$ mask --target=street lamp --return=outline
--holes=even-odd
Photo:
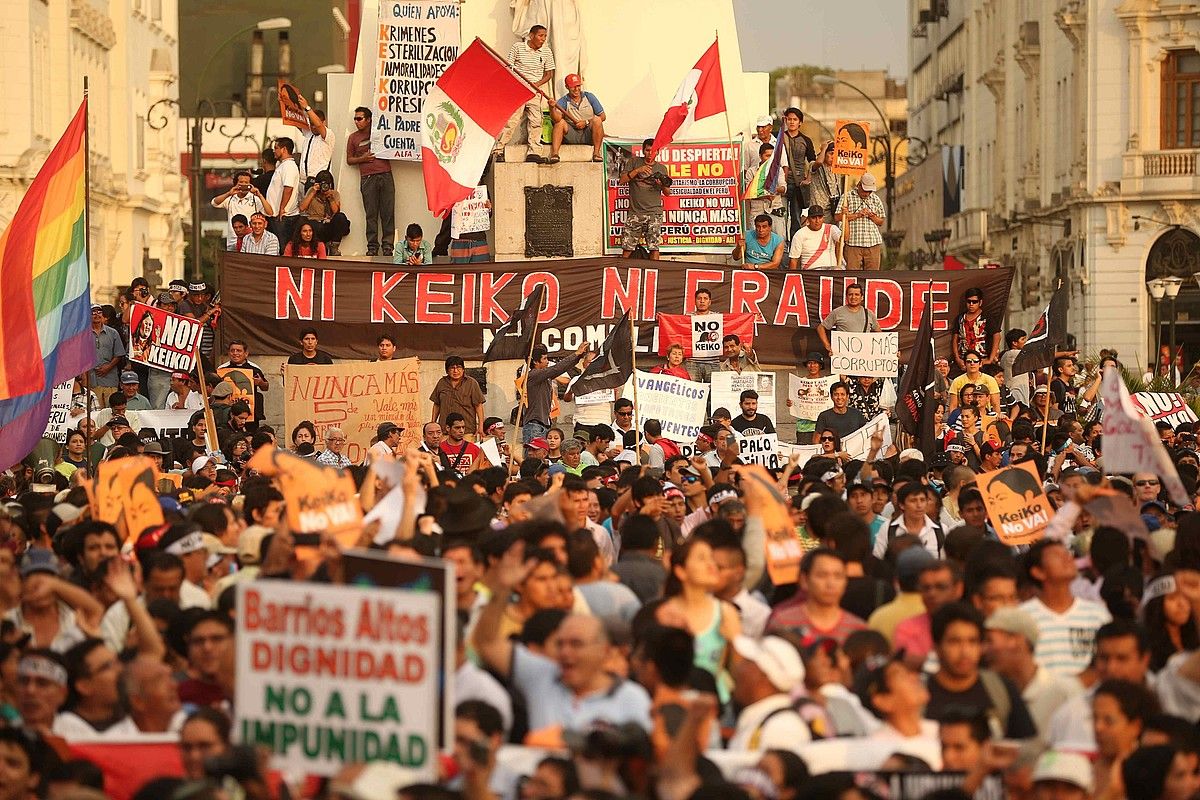
[[[194,109],[188,140],[190,155],[190,188],[192,203],[192,232],[191,277],[198,282],[202,277],[201,238],[201,205],[200,200],[202,176],[203,134],[216,130],[217,108],[215,102],[203,96],[203,86],[208,71],[221,51],[241,36],[253,30],[267,31],[291,28],[291,19],[284,17],[273,17],[256,22],[234,32],[213,50],[201,71],[197,82]],[[183,108],[178,98],[162,98],[151,104],[146,115],[147,125],[154,130],[161,130],[168,122],[165,111],[154,112],[159,105]],[[231,135],[221,128],[221,134],[233,140],[241,137],[245,132],[249,119],[243,116],[245,120],[241,132]]]
[[[887,212],[886,228],[890,231],[892,227],[893,207],[895,180],[895,164],[896,150],[901,143],[909,142],[909,153],[906,157],[906,161],[909,166],[916,166],[923,162],[927,156],[927,147],[924,141],[916,137],[905,136],[893,145],[888,118],[875,100],[857,86],[832,75],[818,74],[812,77],[812,82],[818,85],[830,87],[840,84],[856,92],[868,102],[878,115],[883,125],[881,135],[871,137],[875,142],[883,146],[885,170],[885,197]],[[911,144],[914,140],[921,147],[917,155],[913,156]],[[873,156],[872,163],[878,163],[878,158]]]
[[[1152,345],[1154,364],[1151,373],[1157,372],[1161,337],[1162,317],[1162,303],[1168,292],[1168,279],[1157,278],[1146,282],[1146,286],[1154,305],[1152,329]]]

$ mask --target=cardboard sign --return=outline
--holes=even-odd
[[[310,420],[318,432],[317,450],[323,449],[325,432],[331,426],[340,427],[348,438],[344,452],[353,464],[363,461],[379,424],[390,421],[404,429],[402,440],[415,445],[420,443],[421,426],[427,419],[422,416],[418,358],[408,358],[374,362],[357,361],[326,365],[286,365],[285,372],[284,415],[286,428],[290,430],[302,420]]]
[[[375,55],[372,109],[371,151],[379,158],[420,162],[424,102],[434,84],[459,56],[461,44],[459,0],[406,0],[379,3],[375,29]],[[363,21],[363,33],[372,30],[369,18]],[[368,82],[372,76],[370,64],[364,65]],[[453,127],[449,133],[462,133]]]
[[[615,401],[615,389],[602,389],[596,391],[576,396],[574,400],[576,406],[596,405]]]
[[[54,385],[49,416],[43,437],[50,439],[61,445],[65,444],[68,432],[72,427],[70,414],[72,401],[73,382],[73,378],[55,386]]]
[[[790,413],[796,419],[815,421],[821,412],[833,407],[829,389],[840,379],[835,375],[817,378],[810,378],[789,374],[789,398],[791,402]]]
[[[831,353],[830,373],[849,376],[871,376],[883,378],[896,378],[899,370],[899,336],[896,332],[882,333],[839,331],[831,331]]]
[[[835,174],[858,176],[865,172],[870,164],[870,123],[866,121],[837,120],[835,124],[834,145],[834,164],[831,171]]]
[[[125,532],[125,536],[134,540],[147,528],[164,524],[164,520],[156,489],[156,473],[153,461],[148,457],[136,456],[99,463],[97,470],[97,478],[93,487],[98,518],[115,526]]]
[[[347,762],[390,761],[413,771],[414,780],[436,781],[442,657],[444,623],[435,594],[425,591],[282,582],[244,582],[238,585],[237,607],[235,727],[242,743],[267,747],[273,754],[273,766],[290,774],[333,775]]]
[[[277,477],[285,498],[289,525],[293,533],[333,533],[344,547],[352,546],[356,542],[362,526],[362,512],[353,479],[348,472],[282,451],[265,444],[253,454],[247,465],[264,475]]]
[[[1193,423],[1197,421],[1196,414],[1179,393],[1157,392],[1136,392],[1131,398],[1134,405],[1144,416],[1148,417],[1155,423],[1162,421],[1169,423],[1173,428],[1185,423]]]
[[[693,442],[706,420],[709,385],[663,374],[652,374],[638,369],[623,389],[623,397],[635,398],[636,426],[638,431],[642,430],[646,420],[653,419],[660,421],[664,437],[675,442]],[[637,390],[635,395],[633,387],[633,380],[637,380]]]
[[[1158,475],[1173,501],[1180,506],[1188,505],[1190,501],[1187,493],[1151,419],[1142,415],[1130,396],[1119,371],[1110,365],[1105,371],[1101,385],[1101,396],[1104,406],[1103,425],[1104,467],[1111,474],[1130,474],[1136,472],[1149,472]]]
[[[224,382],[228,383],[234,388],[230,398],[231,404],[240,401],[245,402],[249,405],[252,415],[256,413],[254,378],[253,370],[249,368],[229,367],[217,369],[217,373],[223,378]]]
[[[880,449],[876,456],[876,460],[882,459],[893,443],[889,420],[885,414],[880,414],[859,429],[842,438],[842,450],[850,455],[852,459],[865,460],[870,452],[871,438],[882,429],[883,437]],[[779,452],[781,463],[787,461],[792,454],[800,454],[800,459],[796,468],[802,469],[810,459],[819,456],[822,451],[820,445],[780,443]]]
[[[178,371],[191,372],[195,370],[197,348],[201,337],[202,326],[198,320],[140,303],[134,303],[130,315],[128,357],[130,361],[168,372]]]
[[[780,469],[783,465],[779,455],[779,444],[777,434],[768,434],[746,435],[742,434],[738,438],[740,450],[739,456],[743,462],[759,464],[770,470]]]
[[[277,93],[280,118],[283,124],[307,131],[311,128],[307,114],[303,109],[300,100],[300,92],[295,86],[279,78],[277,82]]]
[[[776,539],[769,536],[765,539],[766,564],[771,583],[776,586],[798,583],[800,563],[805,553],[795,537]]]
[[[486,186],[477,186],[470,197],[455,204],[452,209],[451,232],[451,238],[459,238],[466,233],[474,233],[488,231],[491,225],[491,214]]]
[[[191,438],[189,423],[191,418],[195,411],[186,409],[180,410],[169,409],[165,410],[142,411],[137,412],[137,420],[140,428],[153,428],[159,438],[171,438],[182,437]]]
[[[759,394],[757,413],[770,419],[774,424],[777,420],[775,401],[775,372],[754,372],[744,371],[739,374],[732,371],[723,370],[713,372],[710,377],[712,388],[711,409],[725,407],[735,419],[740,413],[740,396],[743,391],[754,390]]]
[[[1024,463],[981,474],[975,481],[981,490],[988,516],[1002,543],[1010,546],[1030,544],[1041,539],[1054,512],[1046,495],[1036,469],[1031,462]]]

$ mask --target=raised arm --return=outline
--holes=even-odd
[[[508,679],[512,669],[513,643],[501,633],[502,620],[512,592],[526,577],[533,566],[525,561],[524,541],[516,541],[485,573],[483,583],[490,590],[491,598],[482,611],[475,627],[473,637],[476,651],[491,668],[504,679]]]

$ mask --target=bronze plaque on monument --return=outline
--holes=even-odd
[[[541,187],[525,187],[525,254],[526,258],[551,257],[573,257],[573,186],[555,186],[547,184]]]

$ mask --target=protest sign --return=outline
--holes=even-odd
[[[683,346],[685,358],[721,358],[723,353],[723,340],[725,336],[736,335],[747,349],[754,347],[755,317],[751,313],[733,314],[678,315],[672,314],[659,314],[657,318],[658,341],[658,354],[665,356],[672,345],[677,344]]]
[[[185,409],[179,410],[168,410],[136,411],[139,428],[153,428],[158,438],[191,437],[189,422],[195,411]]]
[[[642,430],[646,420],[653,419],[660,421],[662,428],[662,436],[674,442],[693,442],[705,420],[710,386],[668,375],[651,373],[637,370],[623,389],[623,396],[632,398],[636,396],[637,430]],[[637,394],[633,390],[633,383],[637,380]]]
[[[490,204],[486,186],[477,186],[470,197],[455,204],[452,209],[451,232],[451,238],[461,238],[462,234],[489,231],[491,224]]]
[[[776,434],[764,434],[748,435],[742,434],[737,439],[740,449],[739,455],[743,462],[748,463],[760,464],[768,469],[779,469],[783,466],[779,454],[779,442]]]
[[[725,407],[735,419],[740,414],[740,396],[743,391],[754,390],[759,394],[757,413],[770,419],[772,423],[776,423],[775,390],[775,372],[753,372],[745,371],[738,373],[726,370],[712,372],[710,379],[712,388],[711,399],[711,409]]]
[[[103,461],[97,467],[97,478],[93,487],[98,519],[112,524],[125,532],[124,538],[131,538],[135,541],[147,528],[163,524],[164,519],[156,491],[156,472],[154,463],[148,456],[135,456],[112,461]]]
[[[243,582],[238,585],[237,605],[235,727],[240,742],[269,748],[276,768],[295,774],[332,775],[348,762],[389,761],[411,770],[416,780],[436,780],[441,678],[438,668],[444,627],[436,596],[432,592],[284,582]]]
[[[769,576],[773,585],[778,586],[799,583],[799,567],[804,554],[799,542],[794,536],[788,536],[784,538],[774,538],[768,535],[765,539],[765,548],[766,564]]]
[[[602,389],[581,395],[575,396],[574,401],[577,406],[596,405],[615,401],[615,389]]]
[[[419,444],[421,424],[427,420],[422,416],[419,377],[419,359],[409,358],[373,362],[357,361],[326,365],[287,365],[285,371],[284,415],[286,428],[290,430],[301,420],[311,420],[318,432],[317,450],[323,449],[325,431],[332,426],[340,427],[348,439],[344,453],[353,464],[363,461],[380,422],[392,422],[404,429],[403,440],[414,445]]]
[[[1159,437],[1153,422],[1142,414],[1131,398],[1119,371],[1110,365],[1105,371],[1101,385],[1101,397],[1104,405],[1103,424],[1104,464],[1106,471],[1113,474],[1148,472],[1159,475],[1173,502],[1180,506],[1188,505],[1190,500],[1176,470]]]
[[[734,247],[736,235],[740,234],[740,196],[738,185],[739,149],[726,141],[697,141],[671,143],[659,151],[656,160],[666,168],[672,179],[670,194],[663,198],[662,252],[726,253]],[[619,176],[632,157],[642,155],[642,141],[605,139],[605,181],[606,185],[605,254],[621,253],[624,227],[629,211],[629,185],[620,183]]]
[[[230,384],[233,388],[230,398],[231,404],[239,401],[247,403],[252,414],[256,414],[255,405],[255,391],[253,370],[249,368],[234,367],[218,368],[217,373],[222,377],[224,382]]]
[[[461,41],[459,0],[406,0],[401,3],[379,2],[376,30],[376,62],[373,89],[371,151],[379,158],[420,162],[424,101],[433,85],[459,54]],[[463,119],[443,134],[450,139],[445,150],[454,152],[463,134]]]
[[[816,378],[802,377],[789,373],[789,398],[791,402],[790,412],[793,418],[814,421],[821,412],[833,407],[830,391],[832,385],[840,379],[835,375]]]
[[[254,454],[246,465],[260,473],[277,479],[285,499],[289,525],[292,533],[331,533],[346,547],[355,545],[362,526],[362,512],[354,482],[349,473],[269,446],[262,446]]]
[[[780,442],[778,446],[778,450],[781,463],[788,462],[793,455],[798,455],[798,459],[796,467],[797,470],[802,470],[809,460],[820,455],[822,451],[820,445],[800,444],[796,444],[785,442]]]
[[[1162,421],[1169,423],[1174,428],[1183,423],[1193,423],[1197,421],[1197,416],[1179,393],[1159,392],[1136,392],[1131,398],[1134,405],[1141,413],[1155,423]]]
[[[311,127],[308,118],[308,114],[304,110],[300,101],[300,92],[295,86],[281,78],[277,78],[277,93],[280,119],[284,125],[295,127],[304,131],[309,131]]]
[[[68,431],[72,428],[70,414],[72,402],[73,379],[54,386],[52,395],[49,418],[43,436],[53,440],[59,444],[65,444]]]
[[[1030,544],[1042,538],[1053,512],[1035,467],[1030,461],[981,474],[975,481],[981,490],[988,516],[1002,543],[1010,546]]]
[[[507,320],[509,313],[541,285],[545,294],[538,317],[537,340],[552,356],[570,353],[584,341],[597,346],[628,310],[638,325],[637,353],[653,353],[657,314],[692,312],[691,299],[700,287],[711,291],[714,308],[753,315],[762,321],[754,337],[754,350],[763,364],[797,364],[808,352],[822,347],[812,327],[843,302],[848,284],[863,286],[865,306],[878,317],[881,330],[899,332],[901,349],[913,348],[926,304],[931,306],[938,353],[950,351],[952,322],[969,289],[980,289],[987,318],[1003,318],[1012,281],[1013,269],[863,272],[829,271],[764,271],[674,260],[670,270],[661,269],[660,262],[603,258],[538,260],[484,264],[439,264],[431,271],[369,261],[272,258],[222,251],[219,256],[222,284],[221,339],[243,339],[252,353],[285,355],[294,352],[302,329],[319,323],[322,349],[337,359],[368,359],[376,356],[375,337],[382,333],[394,334],[410,354],[441,360],[450,355],[479,360],[488,332]]]
[[[834,163],[832,169],[833,174],[856,176],[866,172],[870,162],[869,148],[870,138],[870,123],[866,121],[837,120],[835,124],[834,145]]]
[[[165,371],[191,372],[195,370],[197,348],[201,334],[202,326],[198,320],[140,303],[134,303],[130,315],[131,322],[130,326],[128,356],[130,361]]]
[[[899,336],[893,332],[879,333],[840,331],[833,331],[831,335],[830,373],[849,376],[871,376],[885,378],[896,378],[899,370]]]
[[[882,458],[893,443],[889,420],[886,414],[879,414],[862,427],[842,438],[842,451],[848,453],[852,459],[866,459],[870,452],[871,440],[876,433],[882,431],[883,440],[875,459]]]

